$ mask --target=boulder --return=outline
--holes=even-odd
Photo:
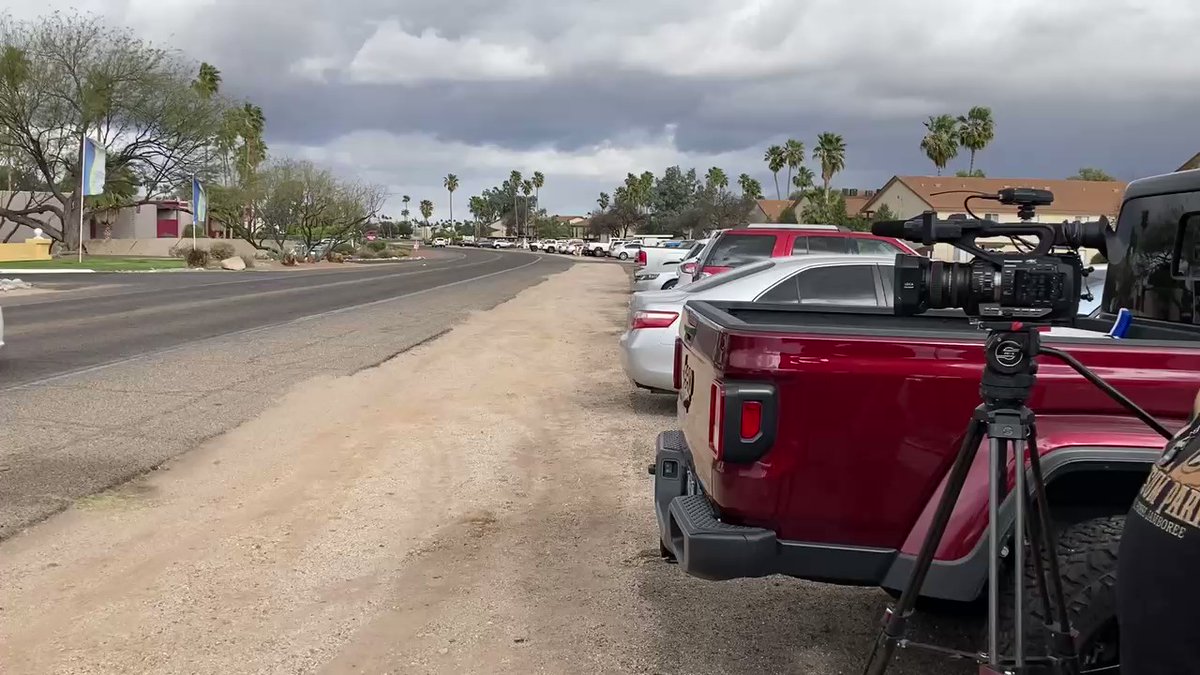
[[[246,269],[245,263],[241,257],[235,257],[237,256],[228,258],[222,260],[220,264],[222,269],[228,270],[239,271]]]

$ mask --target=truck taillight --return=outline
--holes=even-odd
[[[647,254],[645,250],[639,250],[637,254],[636,261],[637,266],[646,266],[648,259]]]
[[[679,316],[677,312],[655,311],[638,311],[633,314],[630,329],[635,330],[646,328],[666,328],[671,326]]]
[[[778,403],[775,388],[768,384],[714,381],[710,387],[709,430],[709,445],[716,460],[734,463],[749,463],[757,461],[771,448],[775,439]]]
[[[682,264],[680,268],[682,274],[692,276],[695,272],[698,265],[694,262],[688,262]]]
[[[683,343],[681,338],[676,337],[674,344],[673,367],[673,386],[676,391],[680,390],[682,386],[682,352]]]

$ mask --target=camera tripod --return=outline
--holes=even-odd
[[[982,402],[974,412],[909,578],[897,602],[885,612],[881,629],[864,670],[864,675],[882,675],[890,664],[896,648],[923,648],[980,663],[980,675],[1023,675],[1037,673],[1080,675],[1081,671],[1063,588],[1041,464],[1036,444],[1036,420],[1027,403],[1036,378],[1038,354],[1054,355],[1168,440],[1172,434],[1137,405],[1065,352],[1041,345],[1036,325],[1015,323],[983,323],[989,332],[985,345],[985,363],[980,389]],[[970,653],[910,641],[904,636],[918,597],[978,449],[985,436],[989,442],[987,637],[985,653]],[[1006,542],[998,525],[1000,505],[1007,491],[1008,461],[1010,448],[1016,465],[1013,492],[1015,512],[1012,549],[1013,614],[1011,656],[1001,654],[1000,626],[1001,560]],[[1025,603],[1025,543],[1027,539],[1047,637],[1047,654],[1027,655]],[[1027,458],[1030,476],[1023,470]]]

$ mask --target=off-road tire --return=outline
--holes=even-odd
[[[1115,629],[1117,602],[1116,588],[1117,556],[1125,520],[1125,515],[1114,515],[1055,525],[1060,572],[1072,628],[1078,632],[1077,646],[1092,645],[1098,638],[1103,644],[1103,653],[1086,648],[1080,654],[1082,666],[1099,665],[1108,661],[1089,664],[1088,658],[1116,659]],[[1029,654],[1044,654],[1046,639],[1041,601],[1037,590],[1033,564],[1029,562],[1025,573],[1026,649]],[[1013,594],[1011,575],[1002,573],[1000,619],[1000,653],[1011,653],[1015,635],[1012,622]]]

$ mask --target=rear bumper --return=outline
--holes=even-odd
[[[674,393],[674,332],[670,329],[646,328],[635,331],[626,331],[619,340],[621,364],[625,373],[636,385],[665,392]]]
[[[825,582],[853,585],[878,585],[888,571],[896,555],[895,550],[842,546],[782,540],[771,530],[721,522],[698,481],[689,481],[691,460],[682,432],[669,430],[659,435],[656,444],[654,491],[655,507],[661,542],[677,559],[681,568],[690,575],[709,580],[723,580],[779,574]]]

